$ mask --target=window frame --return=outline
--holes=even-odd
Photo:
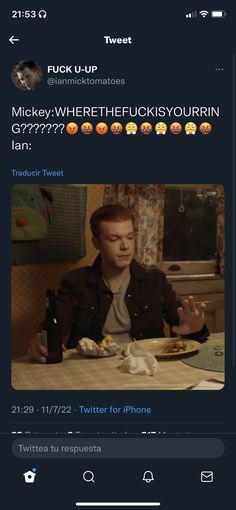
[[[174,276],[183,275],[191,275],[195,274],[211,277],[218,274],[217,265],[217,258],[207,260],[193,260],[185,261],[171,260],[167,261],[162,259],[161,268],[165,273],[165,274]],[[166,184],[165,188],[174,189],[189,189],[193,190],[199,189],[203,190],[216,191],[216,184]],[[163,242],[164,244],[164,237]],[[176,268],[179,267],[179,269]]]

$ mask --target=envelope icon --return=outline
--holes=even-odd
[[[214,475],[213,471],[201,471],[201,482],[204,483],[212,483],[214,479]]]

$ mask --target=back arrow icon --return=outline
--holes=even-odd
[[[16,39],[14,35],[13,35],[9,38],[9,42],[14,45],[15,41],[16,42],[20,40],[17,38]]]

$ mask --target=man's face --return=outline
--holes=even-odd
[[[102,221],[100,224],[100,233],[99,238],[94,238],[94,246],[100,250],[103,264],[121,269],[129,266],[134,256],[134,232],[133,225],[131,220],[126,220],[124,221]]]
[[[18,71],[17,74],[19,81],[29,90],[33,90],[36,86],[39,80],[38,72],[37,70],[33,70],[28,67],[25,67],[22,71]]]

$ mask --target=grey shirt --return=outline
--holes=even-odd
[[[103,328],[102,333],[105,336],[110,334],[115,337],[115,341],[118,343],[130,342],[130,335],[131,323],[127,307],[124,299],[130,280],[130,272],[120,288],[117,292],[112,291],[113,295],[113,299]]]

